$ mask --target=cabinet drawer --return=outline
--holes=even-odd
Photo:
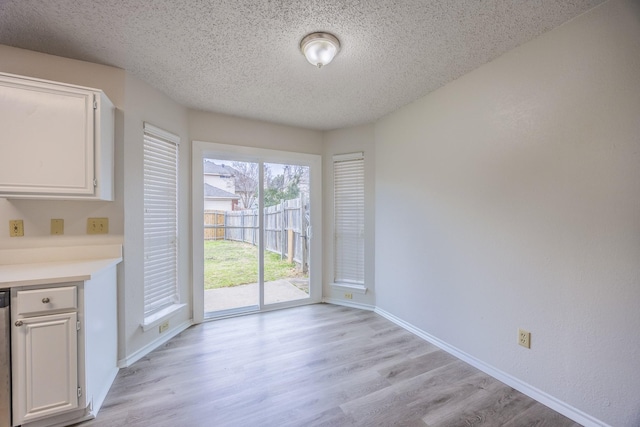
[[[76,286],[68,286],[67,287],[51,288],[22,291],[17,292],[17,315],[26,315],[34,313],[39,313],[64,310],[77,310]]]

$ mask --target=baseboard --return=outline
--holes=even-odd
[[[150,343],[127,357],[118,361],[118,367],[123,368],[128,367],[159,347],[164,344],[177,335],[191,326],[192,324],[191,320],[187,320],[156,340]]]
[[[359,303],[358,302],[348,301],[340,299],[328,298],[323,298],[322,301],[323,303],[327,303],[335,305],[347,306],[348,307],[371,311],[375,311],[376,307],[372,305]]]
[[[384,310],[377,307],[373,310],[378,314],[399,326],[473,366],[491,376],[528,396],[561,414],[586,427],[610,427],[609,425],[526,383],[456,348]]]

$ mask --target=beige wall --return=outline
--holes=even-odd
[[[189,130],[191,140],[252,147],[312,154],[322,154],[322,132],[252,120],[195,110],[189,110]]]
[[[104,91],[117,108],[121,108],[124,104],[124,97],[125,89],[124,85],[125,71],[118,68],[60,57],[8,46],[0,45],[0,71],[15,74],[50,80],[54,81],[100,89]]]
[[[640,341],[636,340],[640,324],[640,11],[638,2],[613,0],[508,53],[376,123],[376,305],[493,370],[525,390],[547,393],[557,409],[570,409],[574,415],[584,413],[584,423],[629,427],[640,425]],[[528,350],[515,344],[519,326],[532,332],[532,348]]]
[[[191,154],[186,109],[162,93],[139,79],[127,74],[125,90],[125,108],[124,181],[126,185],[124,193],[124,250],[125,258],[123,274],[120,278],[119,306],[120,310],[120,358],[130,363],[156,346],[157,340],[171,335],[177,328],[181,328],[190,322],[191,313],[188,307],[178,312],[168,320],[170,324],[169,329],[161,335],[157,327],[144,332],[141,327],[144,319],[143,258],[144,243],[143,228],[143,123],[147,122],[155,126],[179,136],[181,140],[179,148],[179,188],[178,213],[179,221],[178,236],[178,277],[180,301],[190,305],[191,300],[190,251],[190,164]]]

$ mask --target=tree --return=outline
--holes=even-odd
[[[264,198],[265,202],[265,206],[274,206],[281,202],[281,200],[289,200],[297,198],[300,194],[300,184],[301,180],[308,170],[306,167],[293,165],[287,165],[283,167],[283,173],[271,178],[270,173],[267,181]]]
[[[234,177],[235,181],[235,190],[237,195],[240,196],[240,200],[243,208],[248,209],[252,208],[255,202],[258,191],[259,172],[258,163],[248,162],[241,162],[233,161],[232,166],[236,172]]]

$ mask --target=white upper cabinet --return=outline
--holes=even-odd
[[[12,198],[110,200],[114,198],[113,174],[114,170],[114,106],[102,91],[94,89],[8,74],[0,73],[0,197]]]

